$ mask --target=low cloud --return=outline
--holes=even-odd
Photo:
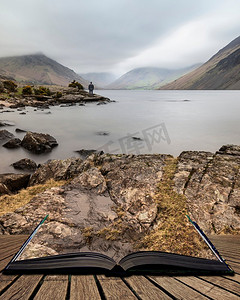
[[[67,1],[59,0],[39,0],[35,1],[27,0],[18,1],[13,0],[0,3],[0,29],[1,39],[0,56],[22,55],[41,51],[52,58],[73,69],[77,72],[110,71],[121,73],[136,67],[147,66],[154,66],[170,68],[181,67],[204,61],[212,55],[223,46],[239,35],[240,2],[233,0],[226,1],[222,0],[214,0],[210,1],[204,0],[197,2],[190,0],[153,0],[149,1],[143,0],[101,0],[78,1],[72,0]]]

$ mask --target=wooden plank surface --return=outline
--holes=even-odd
[[[15,246],[12,246],[8,248],[2,249],[0,253],[0,261],[10,256],[12,256],[18,252],[19,250],[19,246],[18,248],[15,244]]]
[[[50,275],[45,277],[43,282],[40,288],[34,298],[34,300],[43,300],[48,299],[61,300],[65,300],[66,298],[67,291],[68,285],[68,275]]]
[[[1,272],[15,254],[17,253],[21,246],[27,238],[29,236],[23,235],[0,235],[0,246],[1,244],[0,253],[0,270]]]
[[[239,257],[235,254],[237,253],[233,254],[230,255],[223,252],[221,252],[224,259],[230,262],[234,262],[240,264],[240,255],[239,253]]]
[[[183,276],[176,278],[176,279],[181,282],[192,288],[213,299],[220,300],[220,299],[229,300],[239,300],[238,296],[230,292],[218,287],[199,278],[193,277],[188,276],[188,277]]]
[[[221,276],[200,276],[200,278],[206,281],[214,284],[215,285],[219,286],[220,288],[222,287],[226,289],[231,292],[235,293],[240,296],[240,284],[229,279],[225,278]]]
[[[189,287],[185,286],[183,286],[183,284],[172,277],[158,276],[150,276],[150,278],[163,288],[169,292],[172,295],[178,299],[184,299],[189,300],[200,299],[198,300],[205,299],[209,299],[198,292]]]
[[[124,300],[136,300],[137,298],[133,293],[122,280],[121,278],[117,277],[106,277],[102,275],[97,276],[97,277],[101,286],[103,290],[104,295],[107,300],[117,300],[115,299]]]
[[[71,277],[71,283],[70,296],[70,300],[101,300],[101,297],[98,291],[98,290],[94,276],[74,275],[72,276]]]
[[[0,274],[0,292],[4,291],[2,290],[4,289],[15,279],[18,277],[15,275],[6,275]]]
[[[11,256],[7,257],[4,259],[0,261],[0,272],[4,270],[4,269],[7,265],[13,256],[14,255],[9,255]]]
[[[125,278],[125,279],[129,285],[133,288],[139,297],[143,300],[147,300],[152,299],[150,300],[169,299],[173,299],[165,293],[165,292],[158,288],[154,285],[146,278],[142,276],[130,276],[132,277]]]
[[[234,276],[223,276],[223,277],[228,279],[231,280],[235,281],[239,283],[240,283],[240,275],[238,274],[234,274]]]
[[[6,291],[5,293],[0,296],[0,300],[9,300],[7,299],[16,300],[21,300],[19,299],[25,300],[29,298],[32,294],[34,290],[43,276],[41,275],[23,275],[12,284]]]
[[[236,273],[234,276],[221,276],[179,277],[155,276],[146,277],[140,276],[133,276],[126,278],[117,278],[113,277],[97,276],[98,283],[93,276],[72,275],[70,283],[67,275],[61,276],[25,275],[20,276],[6,275],[0,275],[0,300],[17,299],[46,299],[68,299],[72,300],[79,299],[89,300],[112,299],[118,299],[122,300],[127,299],[170,299],[174,298],[179,299],[205,299],[208,297],[219,300],[223,299],[229,300],[240,299],[240,236],[214,236],[211,240]],[[0,236],[0,268],[4,268],[11,258],[18,250],[28,236]]]

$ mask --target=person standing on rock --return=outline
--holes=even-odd
[[[94,85],[93,85],[91,81],[88,87],[89,91],[89,95],[92,96],[93,96]]]

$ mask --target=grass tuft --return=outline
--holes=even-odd
[[[137,243],[136,248],[139,249],[171,252],[181,254],[198,256],[207,247],[193,227],[189,222],[186,216],[187,212],[187,207],[185,195],[181,195],[174,191],[174,183],[173,178],[176,171],[177,163],[177,159],[173,158],[169,158],[166,163],[164,170],[163,178],[159,184],[154,198],[158,208],[158,214],[155,223],[156,225]]]
[[[27,189],[22,189],[19,193],[12,195],[4,195],[0,197],[0,216],[6,213],[13,212],[17,209],[30,202],[33,197],[40,193],[41,193],[50,188],[64,185],[67,181],[55,181],[51,179],[44,184],[41,184],[26,188]]]

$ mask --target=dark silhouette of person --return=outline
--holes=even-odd
[[[94,86],[91,81],[88,87],[89,91],[89,95],[91,95],[92,97],[94,89]]]

